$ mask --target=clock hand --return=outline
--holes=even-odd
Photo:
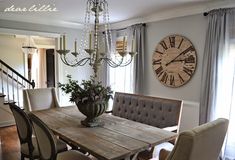
[[[189,47],[182,52],[169,62],[165,65],[167,66],[175,60],[180,56],[190,51],[190,50],[194,50],[193,46],[191,46]]]

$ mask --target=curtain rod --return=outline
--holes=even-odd
[[[204,16],[208,16],[209,12],[204,12],[203,14]]]
[[[129,27],[124,27],[126,28],[115,29],[111,29],[111,31],[115,31],[113,30],[118,31],[119,31],[127,29]],[[142,23],[142,26],[146,26],[146,23]],[[104,34],[106,32],[103,31],[102,33]]]

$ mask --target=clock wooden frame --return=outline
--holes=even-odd
[[[187,83],[191,79],[195,72],[197,64],[197,54],[194,46],[191,41],[187,38],[183,36],[175,34],[167,36],[160,41],[157,45],[154,51],[152,58],[152,63],[153,69],[157,78],[163,85],[174,88],[182,86]]]

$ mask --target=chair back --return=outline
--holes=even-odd
[[[40,110],[52,108],[56,107],[60,107],[59,106],[56,95],[55,88],[40,88],[38,89],[27,89],[23,90],[23,99],[25,110],[28,111]]]
[[[9,104],[9,105],[14,117],[16,124],[18,134],[20,141],[21,144],[28,143],[32,144],[32,128],[28,115],[20,108],[14,104],[12,103]]]
[[[169,156],[168,155],[167,160],[217,160],[219,156],[224,140],[227,130],[228,124],[228,120],[226,119],[221,118],[216,120],[197,127],[192,130],[183,132],[179,135],[177,142]]]
[[[57,151],[56,148],[56,141],[54,137],[54,135],[47,126],[47,125],[34,115],[31,113],[30,112],[29,116],[32,122],[34,130],[36,137],[39,150],[40,155],[40,159],[45,160],[56,160]]]

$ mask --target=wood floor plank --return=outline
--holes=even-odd
[[[20,145],[16,128],[15,126],[9,126],[11,127],[6,127],[0,128],[0,140],[1,144],[0,149],[0,160],[19,160],[20,158]]]

